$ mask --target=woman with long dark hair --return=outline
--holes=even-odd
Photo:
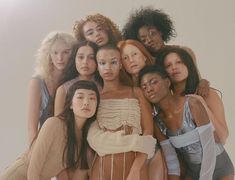
[[[88,179],[88,171],[91,154],[87,140],[87,133],[91,124],[96,118],[97,108],[100,101],[98,89],[93,82],[81,80],[71,86],[66,97],[65,106],[63,112],[58,116],[49,118],[45,123],[39,132],[39,133],[29,150],[28,150],[10,166],[6,169],[0,177],[1,180],[12,180],[16,179],[23,180],[48,180],[60,173],[62,170],[67,169],[69,173],[69,178],[79,177],[79,179]]]

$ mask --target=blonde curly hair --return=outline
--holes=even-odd
[[[84,35],[83,28],[83,27],[86,23],[91,21],[101,25],[108,34],[109,42],[107,43],[111,43],[115,44],[121,40],[122,38],[121,33],[117,25],[113,22],[107,17],[98,13],[97,14],[91,15],[89,15],[83,19],[76,21],[73,27],[73,30],[74,34],[78,41],[82,41],[86,40]]]
[[[42,40],[41,45],[37,52],[36,57],[36,64],[34,76],[36,75],[40,75],[43,79],[45,79],[49,78],[53,71],[53,67],[52,60],[50,54],[51,49],[53,45],[56,41],[61,41],[73,49],[73,48],[77,42],[73,35],[70,34],[65,32],[59,32],[55,31],[50,33]]]

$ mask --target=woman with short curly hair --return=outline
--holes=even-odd
[[[121,32],[119,31],[118,26],[107,17],[98,13],[93,15],[89,15],[83,19],[76,21],[73,28],[74,34],[78,41],[83,41],[85,40],[93,42],[97,44],[98,46],[102,46],[109,43],[115,44],[122,39],[121,36]]]

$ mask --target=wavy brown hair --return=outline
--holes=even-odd
[[[122,39],[121,33],[117,25],[107,17],[98,13],[97,14],[91,15],[86,16],[85,18],[74,22],[73,30],[74,34],[78,41],[82,41],[86,40],[84,34],[83,30],[83,26],[88,22],[91,21],[96,23],[102,27],[108,34],[109,42],[107,43],[111,43],[115,44]]]

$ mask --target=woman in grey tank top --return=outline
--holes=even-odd
[[[187,95],[188,96],[193,96],[201,101],[205,107],[208,113],[210,119],[215,129],[216,153],[217,156],[220,156],[220,160],[221,159],[228,162],[229,166],[221,166],[215,167],[220,170],[221,174],[218,174],[218,178],[223,176],[230,177],[230,179],[233,179],[234,169],[230,159],[228,157],[227,153],[224,148],[223,145],[226,141],[228,137],[228,129],[225,117],[224,108],[223,103],[221,98],[218,94],[219,91],[211,87],[207,96],[201,96],[203,97],[192,95],[193,94],[197,94],[197,87],[199,82],[198,73],[194,64],[192,58],[189,53],[183,49],[175,47],[167,50],[164,52],[162,57],[159,62],[163,66],[164,66],[166,70],[169,75],[173,85],[173,89],[174,95],[181,96]]]

